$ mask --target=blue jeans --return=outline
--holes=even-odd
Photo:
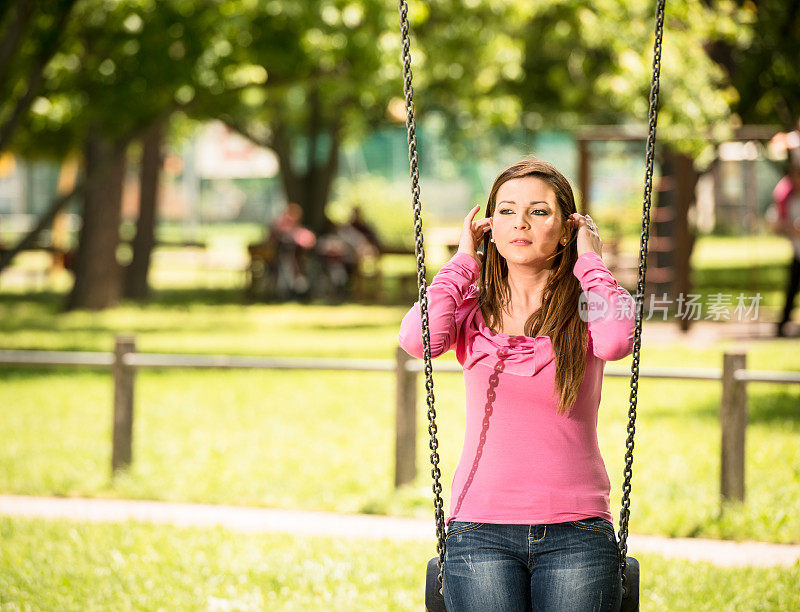
[[[597,517],[578,521],[545,525],[515,525],[452,521],[448,527],[443,578],[443,593],[448,612],[498,612],[555,611],[560,612],[607,611],[618,610],[621,600],[621,578],[619,570],[619,553],[613,524],[604,519]]]

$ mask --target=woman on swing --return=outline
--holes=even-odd
[[[632,352],[636,308],[630,293],[618,285],[600,257],[602,242],[591,216],[578,215],[569,181],[549,163],[526,158],[501,172],[490,191],[485,218],[473,220],[480,206],[473,207],[464,220],[458,252],[443,266],[427,290],[432,359],[454,348],[464,371],[466,391],[466,430],[462,456],[453,477],[442,589],[448,611],[507,612],[533,610],[564,611],[615,610],[622,600],[619,555],[609,502],[610,483],[597,442],[597,420],[605,361],[621,359]],[[402,318],[399,343],[411,356],[423,357],[419,302]],[[476,252],[483,240],[484,253]]]

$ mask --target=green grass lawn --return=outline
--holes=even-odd
[[[145,370],[139,373],[136,386],[134,463],[130,471],[112,482],[109,476],[112,388],[110,375],[104,371],[1,369],[0,412],[7,440],[0,448],[0,490],[11,493],[110,496],[266,505],[280,507],[429,516],[431,504],[423,378],[419,378],[418,451],[419,478],[413,485],[397,491],[392,488],[394,431],[394,379],[391,373],[350,372]],[[632,529],[639,532],[800,542],[800,518],[792,509],[800,506],[800,420],[797,413],[797,388],[774,385],[751,385],[747,451],[747,502],[718,512],[720,383],[641,379],[634,478]],[[396,324],[378,324],[382,316],[395,321],[402,312],[373,308],[373,326],[358,306],[335,309],[311,330],[295,332],[288,312],[303,313],[302,307],[264,307],[262,326],[241,316],[236,324],[219,315],[216,329],[198,333],[189,314],[182,315],[189,328],[182,334],[159,331],[159,320],[172,318],[159,310],[151,320],[142,314],[137,327],[142,350],[177,350],[298,355],[392,357],[396,339]],[[613,484],[614,508],[618,506],[629,390],[626,379],[608,378],[605,383],[598,434]],[[458,374],[440,374],[434,379],[444,482],[447,493],[463,440],[463,384]],[[643,348],[642,364],[694,367],[720,366],[723,346],[691,351],[679,344]],[[749,367],[764,369],[800,369],[800,357],[792,341],[768,341],[749,347]],[[67,326],[70,316],[60,319],[70,330],[53,338],[93,336],[94,342],[68,341],[59,348],[108,349],[114,324],[95,321],[104,333]],[[354,322],[349,333],[339,327]],[[29,326],[29,334],[46,334]]]
[[[4,610],[305,610],[348,611],[353,609],[376,611],[422,610],[424,605],[424,578],[426,561],[434,555],[435,543],[422,541],[357,540],[265,534],[243,534],[220,528],[182,528],[133,522],[106,524],[0,518],[0,607]],[[800,567],[760,569],[723,569],[704,563],[691,563],[638,554],[642,570],[641,609],[686,611],[795,610],[800,604],[796,586],[800,578]]]
[[[112,481],[110,474],[112,386],[108,371],[1,367],[0,372],[0,421],[5,435],[0,450],[0,491],[10,493],[102,496],[195,501],[429,517],[432,507],[423,378],[418,379],[418,479],[411,485],[395,491],[393,481],[395,383],[393,373],[273,371],[144,370],[137,375],[133,467]],[[634,470],[631,530],[644,533],[800,542],[800,437],[797,386],[751,384],[746,460],[747,502],[719,509],[720,383],[642,379],[639,385],[639,407]],[[394,358],[399,321],[409,306],[242,305],[239,292],[174,289],[143,306],[128,304],[100,313],[76,312],[58,315],[59,293],[0,294],[0,344],[1,348],[111,351],[114,333],[134,332],[139,351],[252,355]],[[612,481],[612,510],[619,507],[629,389],[626,379],[606,378],[600,415],[599,439]],[[445,500],[463,441],[463,382],[458,374],[440,374],[434,378]],[[720,367],[726,344],[691,349],[676,339],[674,343],[643,347],[641,363],[648,366]],[[753,342],[748,349],[748,368],[800,371],[799,343],[789,340]],[[736,251],[724,238],[718,250]],[[441,359],[455,361],[452,352]]]

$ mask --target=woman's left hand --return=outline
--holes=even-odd
[[[602,256],[602,240],[599,235],[599,231],[596,224],[590,215],[583,216],[576,212],[569,217],[574,228],[577,228],[577,246],[578,256],[588,252],[593,252]]]

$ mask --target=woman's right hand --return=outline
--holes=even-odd
[[[470,210],[465,218],[462,228],[458,250],[457,253],[465,253],[471,256],[480,264],[481,260],[477,252],[477,248],[481,243],[486,232],[491,230],[491,218],[485,217],[474,222],[474,218],[481,205],[477,205]]]

